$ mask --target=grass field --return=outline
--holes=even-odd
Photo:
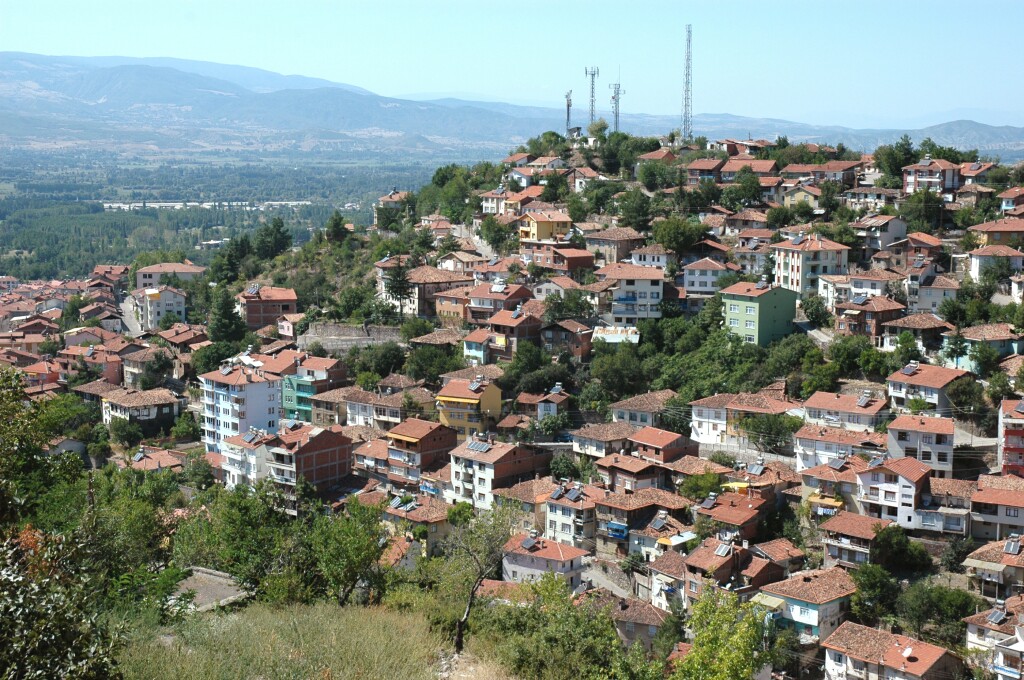
[[[241,610],[197,616],[183,624],[134,641],[123,650],[119,660],[125,677],[131,679],[229,680],[259,678],[289,680],[317,679],[322,680],[396,678],[410,680],[434,678],[443,645],[428,630],[426,622],[418,615],[397,613],[383,609],[351,608],[340,609],[332,604],[278,608],[256,605]]]

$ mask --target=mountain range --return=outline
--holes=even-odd
[[[47,151],[97,151],[132,155],[269,154],[342,160],[407,158],[429,160],[442,156],[473,159],[498,157],[533,135],[564,128],[564,109],[448,98],[422,101],[384,97],[355,86],[296,75],[283,75],[255,68],[167,58],[48,56],[0,51],[0,148]],[[928,136],[941,145],[972,148],[1004,160],[1024,159],[1024,128],[959,120],[914,130],[868,129],[812,125],[785,120],[744,117],[723,113],[694,115],[694,132],[710,137],[769,138],[785,134],[791,142],[806,141],[837,144],[868,151],[908,133],[916,142]],[[680,126],[678,116],[623,113],[621,129],[638,135],[660,135]],[[582,124],[582,111],[574,122]]]

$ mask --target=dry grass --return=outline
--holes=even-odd
[[[120,656],[121,667],[126,678],[153,679],[174,678],[182,680],[273,679],[318,680],[398,678],[405,680],[433,678],[442,645],[429,631],[425,621],[415,614],[400,614],[383,609],[343,608],[328,604],[279,608],[257,605],[238,611],[197,616],[168,635],[158,635],[131,643]]]

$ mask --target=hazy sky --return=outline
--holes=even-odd
[[[905,1],[813,2],[545,0],[407,0],[291,0],[0,0],[0,49],[53,55],[175,57],[244,65],[350,83],[387,96],[444,95],[561,107],[566,90],[573,89],[576,111],[585,111],[589,94],[584,67],[599,66],[598,109],[609,110],[609,83],[621,81],[623,113],[680,113],[686,24],[693,24],[694,113],[729,113],[853,127],[916,127],[964,117],[991,124],[1024,125],[1024,90],[1016,86],[1024,2]]]

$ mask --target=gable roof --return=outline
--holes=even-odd
[[[821,645],[861,661],[903,671],[906,676],[923,677],[949,652],[944,648],[905,636],[845,621]]]
[[[837,514],[819,525],[820,530],[867,540],[873,540],[878,531],[892,524],[892,520],[875,518],[840,510]]]
[[[763,586],[760,590],[771,594],[803,602],[820,605],[853,595],[857,589],[853,580],[845,570],[839,567],[834,567],[827,569],[812,570],[796,573],[787,579]]]

